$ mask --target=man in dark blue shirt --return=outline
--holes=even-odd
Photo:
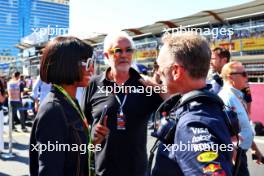
[[[197,175],[232,175],[232,165],[231,154],[233,147],[228,129],[224,121],[224,114],[220,106],[216,103],[209,101],[201,101],[197,99],[171,112],[174,115],[180,117],[176,127],[173,144],[162,144],[159,146],[154,169],[152,173],[153,176]],[[206,86],[206,78],[209,68],[211,53],[209,46],[205,39],[192,33],[165,35],[163,39],[164,44],[157,60],[159,67],[158,73],[159,73],[163,84],[167,87],[168,93],[172,95],[178,93],[183,96],[195,90],[204,90]]]

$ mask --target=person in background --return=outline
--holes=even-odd
[[[26,87],[30,90],[32,90],[32,84],[33,82],[31,76],[26,76],[26,81],[25,79],[26,83]]]
[[[21,95],[23,98],[23,94],[24,96],[26,92],[25,93],[26,89],[25,91],[26,86],[26,82],[24,78],[24,75],[20,75],[19,82],[20,86],[19,84],[20,88]]]
[[[3,129],[4,131],[4,115],[2,107],[4,102],[5,102],[6,97],[5,96],[5,91],[4,86],[1,79],[0,80],[0,155],[3,152],[4,148]]]
[[[230,53],[227,49],[218,47],[217,47],[212,50],[212,54],[210,62],[210,67],[209,74],[207,79],[208,83],[212,86],[211,91],[215,93],[216,94],[218,94],[221,89],[223,85],[223,81],[220,75],[221,73],[221,71],[224,65],[230,61],[230,57],[231,57]]]
[[[223,81],[221,75],[221,71],[224,65],[230,62],[230,59],[231,55],[229,51],[227,49],[219,47],[217,47],[212,50],[212,55],[210,63],[210,73],[208,79],[209,84],[212,86],[211,91],[217,94],[218,94],[221,89],[223,86]],[[243,97],[247,104],[247,108],[250,115],[251,112],[251,108],[252,98],[250,89],[249,84],[246,87],[241,90],[243,94]]]
[[[252,150],[252,152],[256,154],[258,159],[257,162],[259,163],[261,159],[262,154],[253,140],[254,138],[254,132],[250,124],[250,119],[249,115],[247,111],[247,107],[246,103],[243,98],[243,94],[240,90],[248,86],[248,80],[247,73],[244,67],[240,62],[236,61],[231,62],[226,64],[223,68],[221,74],[222,79],[223,77],[224,84],[223,88],[218,94],[222,99],[226,106],[231,107],[237,114],[239,122],[240,130],[241,130],[239,134],[241,140],[239,145],[242,150],[239,171],[238,176],[248,176],[249,174],[247,162],[247,157],[246,153],[250,147]]]
[[[48,84],[42,81],[39,75],[33,85],[32,94],[33,99],[34,97],[34,106],[35,112],[38,112],[39,107],[41,103],[49,92],[51,88],[51,84]]]
[[[12,77],[12,78],[7,84],[8,100],[9,116],[9,120],[13,119],[12,120],[13,124],[13,130],[17,131],[17,129],[15,127],[15,121],[18,121],[20,120],[21,126],[22,131],[24,132],[28,132],[28,131],[25,125],[25,118],[24,111],[20,108],[22,108],[22,104],[21,95],[22,94],[20,84],[20,79],[19,81],[20,76],[20,72],[15,72]],[[18,112],[20,118],[18,120],[17,113]]]

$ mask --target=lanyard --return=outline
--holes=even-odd
[[[88,134],[88,144],[92,144],[91,138],[89,134],[89,130],[87,121],[84,114],[74,101],[70,96],[61,86],[54,84],[52,85],[59,90],[67,99],[69,102],[79,114],[85,126],[86,128],[87,126]],[[89,150],[88,149],[89,154],[88,155],[88,162],[89,176],[95,176],[95,172],[94,171],[91,167],[92,163],[94,163],[93,153]]]
[[[67,99],[68,101],[79,114],[86,128],[88,129],[88,124],[84,114],[83,111],[80,110],[80,109],[75,102],[65,90],[60,86],[56,84],[53,84],[53,86],[59,90]]]
[[[127,99],[127,94],[125,94],[124,98],[122,102],[122,104],[120,99],[115,93],[115,97],[118,102],[120,105],[120,111],[123,112],[123,107]]]

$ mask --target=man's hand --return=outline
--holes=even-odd
[[[34,109],[37,114],[39,107],[39,102],[36,98],[34,104]]]
[[[262,162],[263,155],[262,154],[258,148],[255,142],[253,140],[251,147],[252,152],[255,157],[257,161],[256,162],[257,164],[261,164]]]
[[[262,154],[259,150],[260,149],[253,150],[252,148],[252,159],[257,161],[256,162],[257,164],[264,164],[263,162],[264,160],[264,158]]]
[[[165,100],[168,98],[169,98],[170,95],[167,93],[167,87],[166,87],[162,85],[157,83],[151,78],[144,77],[144,79],[141,79],[138,81],[146,87],[150,86],[153,87],[160,87],[160,90],[162,90],[159,94],[162,99]]]
[[[109,133],[109,129],[107,127],[107,116],[108,118],[107,114],[104,118],[103,124],[100,124],[100,120],[95,126],[95,128],[93,137],[92,141],[94,145],[99,144],[101,144],[105,138]]]
[[[252,150],[253,155],[257,156],[256,157],[256,163],[258,164],[262,164],[262,160],[263,156],[261,152],[258,150]]]

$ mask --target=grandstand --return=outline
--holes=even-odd
[[[158,21],[153,24],[137,28],[123,29],[123,31],[127,31],[132,37],[136,44],[136,48],[137,50],[134,56],[136,62],[142,63],[146,65],[151,65],[156,58],[158,54],[161,43],[160,42],[160,38],[164,32],[174,32],[179,29],[182,28],[189,30],[201,29],[201,34],[205,36],[210,43],[212,48],[217,47],[224,47],[230,50],[232,54],[232,60],[239,60],[244,64],[249,74],[250,82],[264,82],[264,2],[261,0],[257,0],[251,2],[231,7],[213,10],[206,10],[186,17],[162,21]],[[102,43],[106,35],[102,34],[92,38],[85,39],[85,41],[95,46],[95,55],[99,63],[103,65],[103,47]]]
[[[176,29],[183,28],[189,30],[200,29],[199,32],[207,38],[213,48],[218,46],[228,48],[232,54],[232,59],[241,61],[245,66],[249,74],[250,82],[264,82],[264,2],[261,0],[257,0],[251,2],[226,8],[211,10],[205,10],[189,16],[169,20],[159,21],[152,24],[137,28],[123,29],[123,31],[127,31],[133,38],[135,42],[137,50],[134,55],[134,60],[147,66],[147,67],[151,67],[158,54],[161,44],[160,40],[162,35],[166,32],[175,32]],[[25,72],[33,76],[38,72],[39,59],[41,55],[41,48],[45,47],[45,42],[33,45],[32,44],[22,43],[17,44],[17,48],[19,48],[21,60],[24,64],[23,69],[30,69]],[[95,37],[84,39],[84,41],[94,46],[95,50],[94,54],[101,71],[105,68],[103,58],[103,45],[102,43],[106,35],[104,34],[100,34]],[[222,31],[226,31],[224,35]]]

